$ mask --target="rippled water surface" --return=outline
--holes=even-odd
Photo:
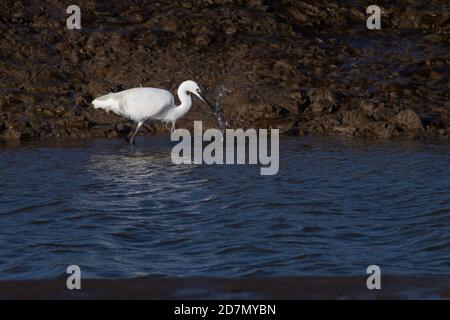
[[[259,176],[259,167],[244,165],[172,165],[170,158],[172,144],[167,137],[138,138],[137,146],[131,147],[121,140],[100,140],[59,145],[0,146],[0,279],[28,279],[61,276],[68,265],[75,264],[81,266],[84,277],[128,277],[146,275],[189,276],[221,276],[336,275],[364,274],[367,265],[378,264],[384,272],[396,274],[450,274],[450,148],[448,144],[416,142],[378,142],[317,138],[282,138],[280,148],[280,170],[277,176]]]

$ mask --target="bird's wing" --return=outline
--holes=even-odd
[[[172,94],[168,91],[156,88],[134,88],[117,93],[115,98],[119,103],[119,108],[121,113],[137,121],[140,119],[153,117],[173,106],[174,98]]]

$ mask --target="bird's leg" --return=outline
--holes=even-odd
[[[176,121],[172,122],[171,133],[172,134],[174,132],[175,128],[175,122]]]
[[[137,133],[144,122],[138,122],[138,123],[134,132],[132,136],[129,141],[130,144],[134,144],[134,140]]]

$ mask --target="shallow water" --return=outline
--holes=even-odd
[[[339,275],[364,275],[367,265],[376,264],[387,274],[450,274],[450,146],[446,144],[417,142],[374,142],[325,138],[283,138],[280,142],[280,170],[276,176],[259,176],[259,166],[249,165],[173,165],[170,159],[171,143],[168,137],[138,138],[136,146],[131,147],[122,140],[98,140],[55,145],[0,146],[0,279],[29,279],[61,276],[69,264],[80,265],[84,277],[128,277],[146,275],[187,276],[220,276]]]

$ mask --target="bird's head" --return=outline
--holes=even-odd
[[[207,105],[209,106],[213,113],[215,112],[215,108],[213,106],[206,98],[203,93],[203,91],[200,87],[196,82],[191,80],[187,80],[180,85],[180,89],[181,89],[189,94],[193,94],[196,96]]]

